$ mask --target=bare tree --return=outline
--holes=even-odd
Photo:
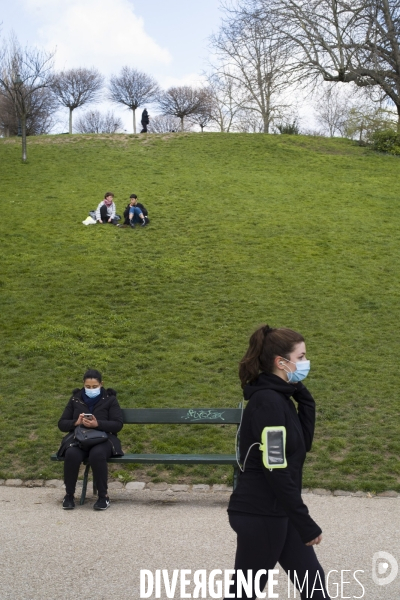
[[[55,75],[52,85],[53,91],[59,103],[69,109],[69,133],[72,134],[72,114],[75,109],[89,103],[98,102],[100,94],[103,85],[104,79],[97,69],[93,68],[76,68],[71,70],[62,71]]]
[[[398,128],[400,132],[400,0],[354,0],[350,3],[346,0],[248,0],[247,4],[252,6],[253,14],[256,12],[260,20],[269,19],[271,12],[275,15],[275,27],[284,38],[294,45],[291,61],[293,69],[297,70],[299,80],[303,78],[317,83],[321,76],[325,81],[346,83],[353,82],[359,87],[374,86],[380,88],[386,98],[390,99],[396,107],[398,115]]]
[[[150,119],[150,123],[148,126],[148,133],[173,133],[177,132],[181,130],[181,120],[177,117],[169,115],[156,115]],[[190,131],[190,126],[185,121],[184,127],[184,131]]]
[[[202,100],[201,90],[187,86],[182,86],[178,87],[172,87],[160,95],[158,102],[161,109],[164,115],[174,116],[180,119],[181,126],[181,130],[184,131],[184,118],[194,114],[198,111],[201,106]]]
[[[115,116],[113,112],[109,111],[105,114],[95,110],[93,111],[88,111],[82,115],[79,116],[76,123],[75,128],[77,132],[86,134],[91,133],[105,133],[112,134],[122,130],[123,126],[121,119]]]
[[[116,103],[124,105],[133,112],[133,131],[136,135],[136,121],[135,112],[137,108],[155,100],[158,96],[160,92],[159,86],[153,78],[146,74],[129,67],[123,67],[119,76],[112,76],[110,80],[109,91],[111,100]]]
[[[264,132],[264,122],[260,115],[252,111],[246,110],[242,110],[237,114],[237,118],[234,126],[234,130],[238,132],[245,133],[260,133]]]
[[[226,74],[222,69],[208,74],[207,78],[211,104],[211,114],[212,120],[221,132],[229,132],[234,126],[236,118],[240,112],[246,99],[246,94],[234,79]]]
[[[31,95],[29,109],[26,118],[26,136],[48,134],[57,122],[54,117],[57,107],[55,100],[51,92],[48,88],[43,88],[36,91]],[[0,93],[0,134],[7,137],[16,135],[21,132],[21,121],[16,112],[15,107],[10,98]]]
[[[268,134],[273,120],[281,116],[281,110],[289,105],[281,96],[288,88],[290,84],[286,71],[286,67],[288,60],[288,47],[282,40],[282,36],[277,35],[272,23],[265,16],[261,19],[255,14],[240,4],[235,8],[226,9],[226,17],[218,34],[211,37],[211,44],[217,55],[219,62],[217,69],[226,77],[231,78],[238,88],[243,90],[245,94],[245,100],[241,103],[241,107],[258,114],[263,120],[263,131]]]
[[[199,110],[188,118],[189,122],[200,127],[202,134],[205,128],[212,122],[212,115],[211,111],[210,111],[205,108],[201,109],[203,110]]]
[[[21,121],[22,145],[22,159],[25,163],[27,159],[26,130],[27,118],[33,109],[34,99],[39,97],[39,92],[49,87],[52,77],[53,59],[54,53],[49,53],[35,48],[21,47],[13,35],[7,44],[6,42],[0,51],[0,96],[13,107],[16,117]]]
[[[0,133],[2,137],[16,136],[20,131],[20,120],[16,112],[15,107],[11,99],[6,96],[1,94],[0,97]]]
[[[342,90],[338,89],[334,84],[325,84],[319,94],[314,106],[316,115],[316,121],[322,128],[322,132],[328,132],[331,138],[338,134],[343,136],[345,131],[345,124],[349,114],[349,110],[352,105],[348,95],[344,95]]]
[[[212,90],[208,88],[203,88],[199,90],[200,98],[200,103],[196,111],[188,117],[189,122],[195,125],[199,125],[203,133],[204,128],[210,124],[213,120],[214,106],[214,100]]]

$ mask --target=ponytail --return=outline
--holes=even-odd
[[[276,356],[281,356],[288,359],[296,344],[304,341],[303,336],[297,332],[287,328],[272,328],[267,325],[262,325],[251,336],[249,342],[249,346],[245,354],[239,364],[239,377],[241,382],[242,388],[247,384],[255,380],[261,372],[272,373],[273,371],[274,360]]]

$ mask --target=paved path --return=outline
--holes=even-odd
[[[235,537],[227,522],[226,507],[229,493],[184,493],[172,495],[150,491],[137,492],[113,491],[112,506],[105,512],[92,511],[93,499],[89,498],[84,506],[71,511],[63,511],[60,504],[63,494],[62,490],[41,488],[11,488],[0,485],[0,600],[139,600],[139,570],[168,569],[170,577],[174,569],[189,569],[193,571],[206,568],[208,576],[213,569],[230,569],[234,565]],[[337,574],[332,573],[330,591],[332,597],[362,597],[368,600],[400,600],[400,574],[390,585],[379,586],[372,582],[372,555],[379,551],[389,552],[400,562],[400,498],[382,498],[326,497],[307,494],[304,498],[313,516],[324,531],[324,539],[317,551],[325,570],[348,570],[342,579],[354,582],[343,586],[343,593],[336,591]],[[280,573],[276,590],[281,599],[288,598],[286,576]],[[359,569],[366,571],[357,575],[365,589],[364,595],[361,587],[353,578],[353,572]],[[185,591],[193,594],[193,582]],[[161,599],[167,598],[162,586]],[[174,598],[182,598],[178,590]]]

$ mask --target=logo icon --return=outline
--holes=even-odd
[[[372,578],[375,584],[382,586],[392,583],[397,576],[399,567],[397,562],[393,555],[384,551],[375,552],[372,559]]]

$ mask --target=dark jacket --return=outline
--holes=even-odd
[[[263,429],[272,426],[284,426],[286,430],[286,452],[287,468],[266,469],[262,461],[262,453],[257,445],[250,450],[245,466],[245,472],[240,474],[238,484],[230,499],[228,511],[281,517],[286,515],[298,531],[303,541],[307,543],[320,535],[322,531],[309,515],[308,510],[301,497],[302,481],[302,469],[306,454],[311,448],[314,433],[315,417],[315,403],[311,395],[302,383],[294,385],[285,382],[276,375],[263,373],[250,385],[244,387],[244,397],[249,401],[244,411],[240,432],[240,457],[242,465],[250,446],[255,443],[260,443]],[[290,396],[298,403],[297,411]]]
[[[111,443],[113,450],[113,456],[122,456],[123,452],[117,434],[123,428],[123,419],[122,412],[117,400],[115,391],[110,388],[101,388],[101,397],[94,406],[92,413],[96,418],[98,422],[98,430],[105,431],[109,434],[109,440],[105,443]],[[60,447],[57,453],[58,458],[64,456],[66,450],[74,441],[74,437],[75,423],[81,413],[90,413],[88,407],[82,399],[82,395],[83,389],[76,388],[72,395],[57,425],[62,432],[70,432],[63,439]]]
[[[144,127],[149,124],[149,117],[147,109],[144,109],[142,113],[141,119],[141,123],[143,127]]]
[[[128,204],[124,211],[124,224],[128,224],[129,226],[129,212],[130,204]],[[138,202],[136,205],[141,210],[144,217],[148,217],[148,212],[144,205]]]

